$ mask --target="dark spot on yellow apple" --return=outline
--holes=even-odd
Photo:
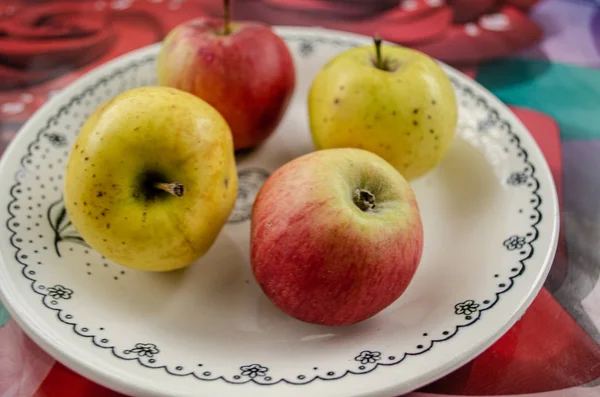
[[[83,201],[85,202],[83,202],[84,206],[87,206],[87,202]]]
[[[342,84],[340,87],[340,91],[341,89],[343,91],[345,88],[344,84],[343,86]]]
[[[76,206],[78,205],[77,202],[74,202],[73,205]],[[31,210],[31,207],[30,208]]]
[[[372,127],[372,125],[368,125],[367,124],[366,129],[371,129]]]
[[[107,242],[107,239],[103,239],[104,242]],[[105,268],[107,266],[105,263]]]
[[[110,223],[107,223],[106,226],[107,229],[110,229]]]
[[[118,277],[116,276],[113,278],[116,280],[118,280]]]
[[[416,121],[413,121],[413,125],[416,126],[420,125],[419,124],[418,121],[414,120]]]
[[[436,105],[437,104],[436,100],[433,100],[431,101],[432,105]]]
[[[430,120],[431,120],[432,116],[431,118],[431,115],[427,115],[427,119]]]
[[[123,271],[119,272],[123,275],[125,274],[125,271],[121,270]]]
[[[339,98],[335,98],[334,102],[336,105],[339,104],[340,100]]]
[[[428,131],[432,134],[435,132],[433,131],[435,130],[431,129]]]
[[[99,197],[103,197],[103,192],[99,192],[101,191],[97,192],[97,193],[96,197],[101,198]]]
[[[435,145],[434,148],[436,150],[440,149],[439,148],[439,145]]]
[[[392,114],[393,115],[395,116],[397,114],[396,111],[393,111]]]
[[[79,147],[79,146],[77,143],[75,146],[75,149],[78,149]]]
[[[88,161],[89,159],[89,157],[86,157],[85,156],[84,161]]]
[[[436,135],[434,138],[436,141],[439,140],[439,136]]]
[[[408,168],[410,164],[408,163],[404,163],[404,168]]]
[[[135,126],[134,131],[138,131],[140,127],[138,127],[140,126],[136,127]]]
[[[105,212],[101,212],[101,216],[105,217],[104,216],[106,215]]]
[[[96,216],[95,219],[98,220],[99,220],[99,217]]]
[[[225,178],[224,180],[224,184],[225,188],[228,188],[229,180],[229,178]]]
[[[418,108],[417,108],[413,110],[413,114],[418,114],[419,110]]]

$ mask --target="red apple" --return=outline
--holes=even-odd
[[[411,281],[420,261],[423,248],[423,229],[418,205],[411,187],[399,172],[379,156],[362,149],[340,148],[316,151],[293,160],[275,171],[261,187],[254,204],[251,221],[251,265],[255,278],[268,298],[283,311],[293,317],[306,322],[330,326],[349,325],[372,317],[399,298]]]
[[[286,44],[268,25],[258,22],[230,22],[228,17],[223,20],[207,18],[194,19],[178,26],[169,33],[163,43],[158,59],[158,83],[183,90],[196,95],[216,108],[227,121],[232,131],[235,150],[248,149],[258,146],[271,135],[283,117],[295,87],[295,70],[292,57]]]

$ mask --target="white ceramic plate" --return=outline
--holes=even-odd
[[[254,281],[249,266],[249,217],[253,198],[264,179],[282,164],[313,149],[308,130],[306,100],[308,88],[317,71],[335,54],[358,44],[371,44],[371,38],[319,29],[277,28],[293,52],[298,78],[297,88],[288,113],[274,136],[238,163],[240,177],[238,202],[229,222],[203,261],[211,264],[164,275],[129,270],[107,260],[83,244],[65,214],[61,196],[64,168],[69,150],[84,119],[98,105],[123,90],[154,83],[158,44],[132,53],[91,72],[53,98],[23,128],[2,158],[0,172],[4,192],[0,199],[5,222],[0,230],[0,283],[2,298],[14,318],[35,341],[67,366],[97,382],[130,395],[146,396],[392,396],[411,391],[459,367],[492,344],[519,319],[543,284],[556,249],[558,220],[557,196],[548,167],[536,143],[515,116],[487,91],[457,71],[444,66],[453,80],[461,109],[457,140],[442,163],[434,171],[413,183],[424,221],[425,247],[421,265],[406,293],[389,308],[368,321],[350,327],[328,328],[306,324],[285,316],[268,301]]]

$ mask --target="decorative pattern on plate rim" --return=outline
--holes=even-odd
[[[526,234],[525,241],[519,235],[516,243],[521,247],[527,245],[528,249],[519,252],[518,265],[512,268],[506,280],[498,284],[498,289],[490,298],[478,303],[472,301],[460,302],[448,308],[457,314],[466,316],[467,323],[450,326],[437,335],[423,333],[423,337],[427,337],[427,342],[417,345],[412,351],[396,352],[390,355],[377,351],[361,351],[347,358],[356,365],[341,372],[321,371],[316,367],[294,377],[275,379],[268,375],[270,370],[259,364],[250,364],[241,366],[236,374],[216,375],[208,371],[201,371],[185,369],[181,366],[161,365],[156,363],[161,351],[153,343],[139,343],[127,349],[121,349],[111,344],[109,339],[92,333],[89,328],[78,324],[71,314],[56,306],[58,302],[52,298],[59,295],[65,300],[77,295],[71,290],[59,285],[47,289],[37,281],[35,271],[29,269],[30,265],[26,254],[22,254],[18,242],[19,224],[12,221],[16,218],[11,208],[18,200],[16,193],[20,186],[23,170],[16,171],[15,182],[9,191],[12,199],[7,209],[9,217],[6,224],[11,233],[10,243],[15,249],[15,259],[23,266],[22,275],[30,281],[33,292],[41,296],[41,302],[46,308],[56,311],[58,320],[70,326],[77,335],[90,339],[95,346],[108,350],[117,358],[124,360],[134,360],[144,367],[155,369],[163,369],[166,373],[176,376],[191,376],[204,381],[220,380],[233,384],[242,384],[250,382],[260,385],[272,385],[280,383],[303,385],[319,380],[326,381],[337,380],[349,375],[357,375],[369,373],[381,366],[392,366],[400,364],[408,357],[423,354],[429,351],[437,344],[452,339],[462,328],[470,326],[481,319],[485,312],[494,307],[502,295],[513,288],[514,280],[525,272],[525,262],[535,254],[533,244],[538,238],[537,225],[542,221],[542,215],[539,210],[542,200],[539,194],[539,182],[535,175],[535,167],[528,159],[527,151],[521,147],[520,139],[512,130],[510,123],[500,117],[498,111],[488,104],[486,99],[477,95],[470,87],[451,77],[454,88],[473,100],[476,106],[482,108],[487,112],[485,121],[486,127],[497,126],[509,136],[509,141],[515,148],[517,155],[524,163],[524,170],[515,170],[506,181],[518,189],[524,184],[532,190],[530,202],[533,212],[529,218],[531,231]],[[62,147],[63,140],[51,130],[60,114],[67,113],[72,105],[79,102],[109,81],[141,66],[155,61],[156,55],[151,55],[127,65],[100,79],[72,98],[47,120],[46,125],[38,133],[34,141],[29,144],[27,153],[21,159],[21,166],[26,168],[26,163],[32,155],[32,148],[43,137],[50,140],[55,147]],[[364,44],[358,40],[306,35],[281,34],[283,38],[290,43],[294,42],[304,47],[301,56],[309,56],[319,43],[348,48]],[[510,250],[513,245],[513,236],[501,243]],[[318,371],[318,374],[307,375]],[[499,274],[493,276],[498,278]]]

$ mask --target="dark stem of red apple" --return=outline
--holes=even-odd
[[[230,20],[230,0],[224,0],[224,35],[227,35],[231,33]]]
[[[357,188],[354,192],[353,200],[355,204],[361,211],[366,212],[375,209],[376,204],[375,203],[375,197],[372,193],[367,190]]]
[[[176,182],[172,183],[161,183],[157,182],[152,185],[156,188],[162,190],[171,194],[177,197],[182,197],[184,193],[184,186],[180,183]]]
[[[379,69],[383,69],[383,65],[381,53],[381,42],[382,42],[381,38],[377,35],[375,35],[373,39],[374,41],[376,52],[376,67]]]

